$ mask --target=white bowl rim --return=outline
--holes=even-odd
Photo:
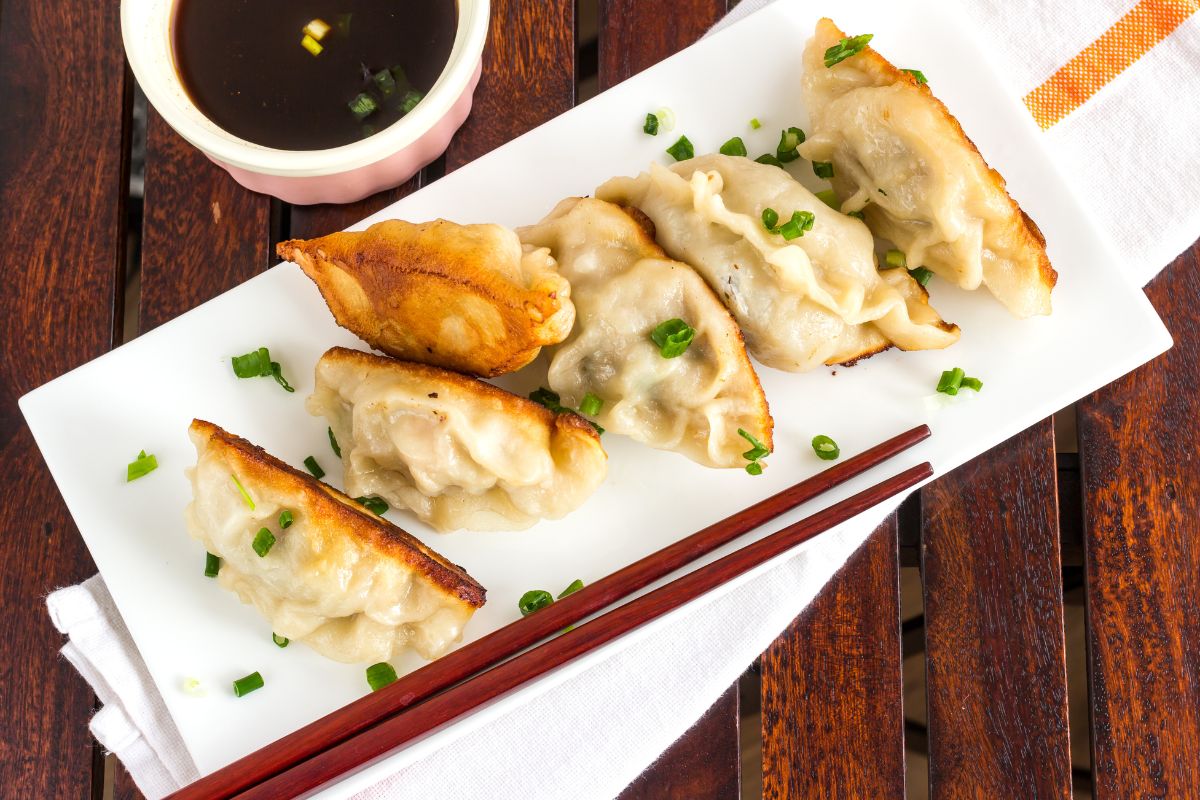
[[[442,119],[468,88],[480,61],[486,40],[490,16],[490,0],[458,0],[458,25],[450,58],[435,84],[413,111],[381,132],[362,140],[334,148],[300,151],[270,148],[244,140],[218,128],[219,134],[196,124],[176,105],[177,100],[161,90],[157,82],[149,78],[145,55],[136,44],[141,40],[134,34],[129,7],[143,0],[121,0],[122,35],[130,68],[154,108],[176,132],[211,158],[254,173],[286,177],[312,177],[339,174],[370,165],[394,155],[418,140]],[[178,84],[178,75],[173,73],[171,80]]]

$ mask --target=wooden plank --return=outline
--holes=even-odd
[[[574,1],[570,0],[493,0],[489,33],[483,57],[483,73],[475,94],[472,113],[448,148],[445,162],[447,173],[571,108],[575,98],[574,45]]]
[[[738,720],[739,708],[738,686],[735,682],[691,728],[619,795],[620,800],[736,800],[740,793],[740,764],[739,731],[737,725],[730,726],[729,719]]]
[[[0,318],[3,322],[4,359],[0,359],[0,483],[7,489],[0,494],[0,558],[7,567],[0,591],[5,610],[0,661],[0,705],[3,709],[0,784],[8,797],[88,797],[93,791],[93,741],[86,726],[93,710],[93,692],[58,652],[64,641],[45,615],[45,594],[88,577],[96,570],[15,404],[26,392],[110,349],[120,312],[127,180],[129,90],[122,56],[117,0],[81,4],[64,0],[4,0],[0,30],[0,239],[5,249],[6,278],[0,286]]]
[[[420,173],[404,184],[353,203],[341,205],[325,204],[306,206],[293,206],[283,211],[289,215],[287,238],[313,238],[339,231],[391,204],[418,189],[424,182],[424,173]]]
[[[147,124],[147,146],[141,268],[140,332],[145,332],[249,279],[274,262],[271,253],[271,198],[248,191],[171,129],[151,107]],[[247,343],[248,350],[257,344]]]
[[[1101,798],[1196,797],[1200,792],[1200,529],[1200,405],[1195,388],[1200,378],[1200,246],[1198,242],[1149,286],[1148,295],[1175,338],[1174,349],[1077,405],[1082,462],[1095,797]]]
[[[666,7],[662,4],[643,0],[600,0],[599,87],[603,91],[655,64],[696,41],[727,12],[729,3],[725,0],[677,0]],[[636,109],[631,111],[631,117],[636,120]]]
[[[904,756],[897,521],[895,515],[881,525],[804,611],[763,655],[761,664],[763,798],[815,797],[904,798]]]
[[[1068,798],[1071,790],[1061,573],[1057,519],[1056,469],[1052,420],[1047,419],[929,485],[922,494],[930,776],[932,797],[985,796],[989,797]]]

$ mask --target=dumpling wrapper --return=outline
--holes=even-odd
[[[578,319],[567,341],[552,348],[547,382],[567,406],[579,407],[588,392],[604,401],[594,419],[610,433],[621,433],[656,448],[676,451],[702,464],[714,467],[744,467],[750,443],[736,432],[740,427],[771,448],[773,421],[737,325],[707,284],[690,266],[669,259],[630,211],[598,199],[570,198],[561,202],[542,222],[516,231],[523,243],[549,248],[564,276],[571,282]],[[678,317],[695,329],[695,338],[682,356],[666,359],[649,336],[657,325]]]
[[[326,417],[340,445],[348,494],[380,496],[395,506],[407,508],[437,530],[518,530],[544,519],[559,519],[582,505],[607,475],[607,456],[592,425],[572,412],[557,413],[489,384],[445,370],[337,347],[326,352],[316,366],[315,389],[307,404],[310,413]]]
[[[196,466],[189,471],[194,495],[185,512],[189,533],[222,561],[217,582],[259,611],[275,634],[307,644],[326,657],[346,663],[373,663],[392,659],[409,646],[428,660],[441,656],[462,637],[464,626],[485,600],[485,590],[464,571],[401,530],[334,489],[270,456],[267,452],[209,422],[194,420],[188,430],[198,454]],[[261,558],[251,546],[257,532],[265,526],[277,539],[266,555]],[[285,509],[291,511],[294,522],[284,530],[278,516]],[[243,498],[234,475],[252,500],[253,507]]]
[[[542,346],[563,341],[575,320],[569,285],[555,270],[553,261],[543,252],[524,250],[513,231],[498,225],[461,225],[443,220],[417,224],[389,219],[375,224],[364,231],[335,233],[318,239],[284,241],[276,247],[279,257],[296,262],[317,285],[337,322],[373,347],[396,357],[487,377],[512,372],[533,361]]]
[[[963,289],[974,290],[982,284],[1015,315],[1019,317],[1051,313],[1051,291],[1058,279],[1045,252],[1045,240],[1037,226],[1007,193],[1004,179],[988,165],[945,106],[912,75],[898,69],[869,47],[829,68],[824,66],[824,52],[846,36],[830,19],[821,19],[804,53],[803,95],[811,118],[811,130],[799,153],[811,160],[834,164],[833,186],[843,211],[862,211],[871,230],[905,252],[909,268],[923,266]]]
[[[749,351],[766,365],[789,371],[804,371],[823,364],[848,364],[894,345],[906,350],[939,349],[958,341],[959,328],[943,321],[929,305],[927,292],[902,269],[877,271],[872,235],[862,222],[830,208],[782,169],[740,157],[705,155],[666,167],[656,164],[636,178],[613,178],[595,192],[598,198],[638,208],[654,222],[657,241],[670,256],[694,267],[706,280],[740,324]],[[815,217],[813,228],[791,242],[765,228],[761,215],[766,207],[777,211],[781,225],[796,211],[809,211]]]

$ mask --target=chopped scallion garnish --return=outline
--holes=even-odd
[[[282,637],[272,631],[272,641],[280,648],[286,648],[290,642],[289,638]]]
[[[266,556],[276,542],[276,537],[267,527],[262,527],[255,536],[252,542],[252,548],[260,558]]]
[[[271,375],[271,361],[269,350],[265,347],[261,347],[256,350],[241,356],[235,356],[231,359],[233,371],[238,378],[264,377]]]
[[[695,154],[693,145],[685,135],[681,137],[665,151],[677,161],[683,161],[693,158]]]
[[[416,90],[408,90],[405,94],[401,104],[401,108],[404,114],[412,112],[423,99],[425,95],[421,92]]]
[[[933,275],[932,271],[924,267],[920,267],[909,271],[910,276],[919,283],[922,287],[926,287]]]
[[[905,68],[900,71],[911,74],[919,85],[923,85],[927,83],[927,79],[923,72],[917,69]]]
[[[587,392],[581,402],[579,409],[581,413],[590,416],[595,416],[599,414],[603,407],[604,402],[602,398],[591,392]]]
[[[905,252],[897,249],[890,249],[886,252],[884,261],[885,265],[884,269],[905,268],[907,264]]]
[[[294,520],[294,516],[292,511],[288,509],[284,509],[279,513],[278,522],[281,530],[285,530],[293,524]]]
[[[847,216],[853,217],[861,221],[865,222],[865,216],[862,210],[854,211],[847,212]]]
[[[372,82],[377,90],[385,97],[390,96],[396,89],[396,82],[392,73],[389,70],[385,69],[375,73],[372,77]]]
[[[778,212],[769,207],[764,209],[761,216],[762,222],[765,228],[772,233],[776,232],[776,227],[778,223]]]
[[[186,694],[197,697],[202,697],[206,695],[206,692],[201,681],[194,677],[185,677],[182,682],[182,689]]]
[[[797,146],[805,141],[805,136],[804,131],[797,127],[792,126],[781,132],[781,139],[777,146],[776,157],[782,162],[789,162],[795,160],[799,157]]]
[[[272,361],[270,365],[272,376],[277,383],[288,392],[291,393],[295,391],[294,389],[283,376],[281,366],[279,362]]]
[[[347,105],[357,121],[361,122],[373,113],[378,109],[378,102],[369,94],[364,92],[359,94]]]
[[[766,445],[744,429],[738,428],[737,433],[751,444],[751,448],[742,455],[749,462],[745,467],[747,473],[757,476],[762,474],[764,465],[761,460],[772,452]]]
[[[745,465],[745,471],[752,476],[758,476],[762,474],[763,470],[763,463],[757,462],[751,462]]]
[[[834,165],[830,162],[813,162],[812,167],[816,176],[825,179],[830,179],[834,177]]]
[[[209,551],[206,556],[204,575],[210,578],[215,578],[218,576],[221,564],[221,559]]]
[[[314,38],[311,35],[305,34],[301,41],[301,45],[313,56],[319,56],[323,51],[324,47]]]
[[[390,663],[384,662],[379,662],[366,668],[366,678],[372,692],[377,691],[394,682],[398,679],[397,673]]]
[[[256,671],[248,675],[233,682],[234,693],[238,698],[264,687],[264,681],[260,673]]]
[[[354,498],[356,502],[363,506],[376,515],[381,515],[387,512],[389,508],[388,504],[382,499],[376,496],[361,496]]]
[[[756,163],[766,164],[782,168],[783,166],[782,162],[772,154],[764,154],[755,159]]]
[[[576,579],[569,584],[557,597],[559,600],[584,588],[584,582],[580,579]]]
[[[964,377],[959,388],[968,388],[978,392],[981,390],[983,385],[981,380],[973,377]]]
[[[830,68],[844,60],[860,53],[873,38],[873,34],[863,34],[844,38],[826,50],[824,56],[824,64],[826,68]]]
[[[568,410],[561,403],[560,395],[548,389],[542,387],[529,394],[529,399],[556,413]]]
[[[668,359],[680,356],[688,349],[695,336],[695,330],[683,320],[678,318],[673,318],[657,325],[650,335],[650,339],[659,347],[661,356]]]
[[[838,211],[839,207],[835,192],[832,189],[828,189],[815,193],[815,196],[828,206]]]
[[[817,435],[812,440],[812,446],[817,456],[823,460],[834,460],[838,458],[840,454],[840,449],[834,440],[827,436],[823,435]]]
[[[784,239],[790,241],[803,236],[805,232],[812,229],[815,221],[815,216],[810,211],[794,211],[791,219],[779,227],[778,232]]]
[[[643,127],[643,132],[648,135],[655,136],[659,133],[659,119],[654,113],[647,113]]]
[[[744,157],[748,154],[743,140],[739,137],[735,136],[724,143],[720,148],[719,153],[727,156]]]
[[[759,130],[762,126],[761,122],[756,118],[752,118],[749,123],[750,127],[755,130]]]
[[[143,449],[135,459],[127,465],[127,482],[130,482],[146,475],[155,470],[158,466],[156,457],[153,455],[148,455]]]
[[[310,455],[304,459],[303,464],[315,478],[320,479],[324,477],[326,473],[320,466],[315,457]]]
[[[669,132],[674,129],[676,122],[676,118],[674,113],[669,107],[663,107],[654,112],[659,122],[659,130],[664,133]]]
[[[340,446],[331,427],[327,428],[328,437],[332,450],[338,458],[342,457]]]
[[[233,482],[236,486],[244,501],[251,510],[255,510],[255,503],[236,475],[231,473],[231,477]]]
[[[963,369],[956,367],[942,373],[936,388],[936,392],[952,395],[956,395],[965,377],[965,373]]]
[[[528,591],[522,595],[518,603],[518,607],[523,617],[527,616],[542,608],[549,606],[554,602],[552,595],[547,591],[538,589]]]

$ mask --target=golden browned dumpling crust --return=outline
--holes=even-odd
[[[487,377],[515,371],[534,359],[542,346],[559,342],[568,334],[575,317],[568,284],[557,272],[552,258],[543,250],[523,249],[512,231],[497,225],[460,225],[443,220],[417,224],[390,219],[373,225],[365,231],[336,233],[318,239],[285,241],[276,246],[279,257],[295,262],[316,283],[337,322],[375,348],[396,357]]]

